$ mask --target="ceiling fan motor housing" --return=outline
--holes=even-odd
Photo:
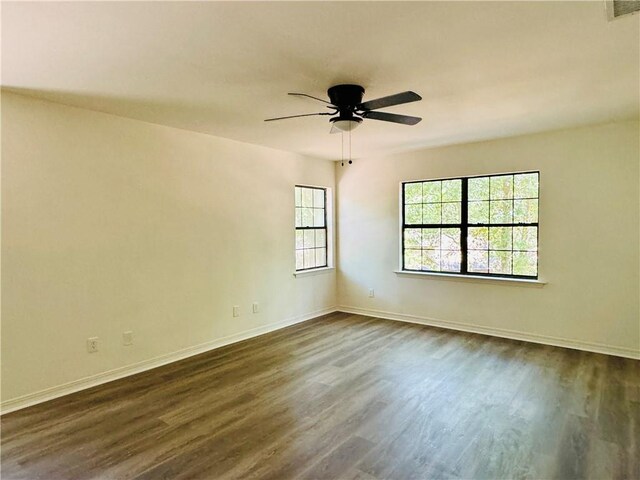
[[[339,108],[341,112],[345,110],[353,113],[358,105],[362,104],[362,99],[365,91],[363,87],[358,85],[344,84],[342,85],[337,85],[329,88],[327,92],[332,104]]]

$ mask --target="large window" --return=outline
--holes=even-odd
[[[297,271],[324,267],[328,267],[327,258],[327,238],[326,189],[317,187],[296,186],[295,190],[296,266]]]
[[[487,176],[408,182],[402,184],[402,269],[409,271],[423,271],[487,276],[538,278],[538,196],[539,172],[527,172]]]

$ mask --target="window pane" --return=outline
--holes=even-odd
[[[296,249],[300,249],[304,248],[304,231],[302,230],[296,230]]]
[[[318,227],[324,227],[325,223],[325,219],[324,216],[325,210],[323,209],[314,208],[313,211],[314,217],[314,221],[313,226]]]
[[[512,204],[513,204],[512,200],[500,200],[496,201],[490,201],[490,223],[512,223],[513,219]]]
[[[513,227],[513,250],[520,250],[537,251],[537,227]]]
[[[468,178],[468,196],[469,200],[489,200],[489,177],[484,177],[480,178]]]
[[[315,231],[313,230],[304,230],[304,248],[314,248],[315,246]]]
[[[313,209],[311,208],[302,208],[302,224],[301,226],[305,227],[309,226],[313,226],[313,219],[314,221],[313,213]]]
[[[454,272],[460,272],[461,256],[461,252],[458,250],[453,251],[447,250],[442,250],[441,253],[441,271]]]
[[[315,243],[316,247],[326,247],[326,231],[323,229],[317,229],[319,230],[315,230]]]
[[[520,174],[514,175],[514,198],[538,198],[538,173],[530,173],[528,174]]]
[[[299,250],[297,251],[296,252],[296,269],[299,270],[304,268],[304,254],[303,250]]]
[[[314,189],[313,192],[313,207],[318,208],[323,208],[324,210],[325,204],[325,191],[321,189]]]
[[[511,250],[512,246],[512,227],[489,227],[489,248],[492,250]]]
[[[295,187],[295,205],[296,207],[300,207],[302,205],[301,202],[302,193],[301,192],[301,188],[299,187]]]
[[[422,254],[420,250],[407,249],[404,253],[404,268],[412,270],[421,270]]]
[[[468,211],[469,223],[483,223],[485,224],[489,223],[489,201],[482,201],[478,202],[468,202]]]
[[[488,273],[488,251],[482,251],[470,250],[468,253],[468,271],[473,272]]]
[[[528,199],[526,200],[514,200],[514,223],[538,223],[538,199]]]
[[[441,224],[441,210],[442,204],[437,203],[435,204],[424,204],[422,207],[422,220],[424,224]]]
[[[440,250],[422,250],[422,269],[425,270],[440,271]]]
[[[419,204],[415,205],[405,205],[405,220],[406,224],[422,224],[422,205]]]
[[[489,251],[489,273],[500,274],[511,274],[511,266],[512,252],[508,251]]]
[[[404,244],[405,248],[420,248],[421,244],[421,229],[404,229]]]
[[[315,267],[315,250],[313,249],[305,249],[304,251],[303,249],[304,255],[304,268],[311,268]]]
[[[405,185],[404,189],[405,195],[405,204],[414,204],[422,202],[422,183],[410,183]]]
[[[468,230],[468,236],[467,245],[469,249],[480,250],[486,250],[489,248],[488,237],[488,227],[470,227]]]
[[[316,256],[316,266],[325,266],[326,264],[326,249],[324,248],[318,248],[315,250]]]
[[[537,273],[537,253],[533,252],[513,252],[513,274],[518,275],[535,276]]]
[[[449,224],[457,224],[461,223],[461,203],[442,203],[442,223]]]
[[[490,177],[490,199],[509,199],[513,198],[513,175],[503,175],[501,176],[496,176]]]
[[[422,229],[422,247],[430,249],[440,249],[440,229],[436,228],[432,228],[430,229]]]
[[[432,202],[441,202],[441,181],[432,181],[430,182],[423,182],[423,203]]]
[[[460,250],[460,240],[461,230],[458,228],[450,228],[446,229],[441,229],[441,237],[440,248],[443,250]]]
[[[457,202],[461,201],[461,196],[462,182],[459,178],[455,180],[447,180],[442,182],[442,202]]]
[[[300,208],[296,208],[295,211],[295,226],[297,227],[301,227],[302,225],[302,209]]]
[[[302,188],[302,206],[305,207],[312,207],[313,205],[313,193],[312,189],[308,188]]]

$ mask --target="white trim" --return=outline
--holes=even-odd
[[[259,327],[218,339],[159,356],[130,365],[103,372],[22,396],[4,401],[0,403],[0,415],[8,413],[99,385],[149,370],[218,348],[255,337],[337,311],[337,307],[329,307],[282,321]]]
[[[515,278],[474,275],[452,274],[448,273],[428,272],[423,272],[400,270],[398,270],[393,272],[399,275],[406,275],[422,277],[433,277],[437,279],[464,280],[473,282],[478,281],[482,283],[489,282],[493,282],[505,284],[511,283],[520,286],[526,286],[541,287],[547,284],[547,282],[533,279]]]
[[[337,311],[392,320],[431,326],[504,338],[585,351],[636,359],[640,359],[640,351],[623,347],[573,340],[557,337],[522,332],[508,329],[472,325],[461,322],[442,320],[408,314],[404,314],[345,306],[338,306]]]
[[[0,415],[8,413],[96,386],[139,373],[228,345],[258,336],[337,311],[373,317],[469,332],[536,343],[636,359],[640,359],[640,352],[632,349],[521,332],[505,329],[476,326],[458,322],[439,320],[426,317],[345,306],[323,308],[288,320],[267,325],[184,349],[130,365],[104,372],[9,400],[0,403]]]
[[[323,267],[305,270],[298,271],[294,272],[293,276],[298,277],[311,276],[319,274],[327,273],[331,271],[335,270],[335,267],[330,266],[328,267]]]

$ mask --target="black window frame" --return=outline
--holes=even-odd
[[[401,267],[402,272],[421,273],[434,273],[444,275],[478,277],[488,277],[535,280],[539,279],[539,210],[540,188],[540,170],[531,170],[505,173],[459,177],[439,178],[401,182],[401,211],[402,219],[400,240],[401,244]],[[534,174],[538,175],[538,194],[535,198],[538,202],[538,218],[536,222],[526,223],[491,223],[491,218],[488,219],[488,223],[469,223],[468,214],[469,199],[468,194],[468,179],[487,178],[525,174]],[[482,272],[468,272],[468,248],[467,243],[469,227],[473,228],[506,227],[536,227],[536,275],[523,275]],[[421,183],[435,181],[447,181],[450,180],[461,180],[461,209],[460,224],[406,224],[406,200],[405,189],[407,184]],[[458,272],[431,270],[418,270],[405,268],[405,232],[407,228],[412,229],[439,228],[460,228],[460,248],[461,252],[460,271]],[[511,252],[518,251],[513,249],[513,244]],[[512,202],[517,199],[511,198]]]
[[[323,227],[309,226],[299,226],[295,225],[295,217],[294,220],[295,232],[309,230],[324,230],[325,234],[325,261],[324,265],[316,265],[312,267],[298,269],[296,266],[295,272],[300,272],[314,270],[322,268],[327,268],[329,265],[329,241],[327,217],[327,196],[328,190],[326,187],[322,187],[296,184],[294,187],[294,193],[296,188],[300,188],[323,191],[323,213],[324,225]],[[297,208],[303,208],[305,207],[295,205],[295,195],[294,198],[294,215]],[[294,252],[306,249],[298,249],[296,246]],[[319,247],[313,247],[316,249]]]

